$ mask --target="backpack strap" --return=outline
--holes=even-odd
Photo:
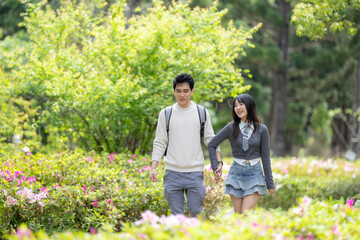
[[[196,106],[197,106],[198,113],[199,117],[201,130],[200,133],[202,139],[204,136],[204,131],[206,119],[206,111],[205,107],[202,106],[197,104]]]
[[[200,131],[201,138],[205,137],[204,136],[204,131],[206,119],[206,110],[203,106],[196,104],[199,118],[201,130]],[[169,106],[165,108],[165,112],[166,128],[168,140],[169,142],[169,126],[170,120],[172,113],[172,107],[174,106]],[[165,157],[167,153],[167,152],[167,146],[164,155]]]
[[[166,128],[168,140],[169,142],[169,124],[172,112],[172,106],[167,106],[169,107],[166,107],[164,111],[165,111],[165,112]],[[167,150],[167,146],[164,154],[164,156],[166,156]]]

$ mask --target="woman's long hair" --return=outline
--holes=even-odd
[[[241,121],[241,120],[236,113],[234,109],[236,101],[245,104],[247,111],[247,119],[246,119],[249,124],[253,123],[254,127],[254,133],[257,130],[261,121],[257,114],[255,101],[251,95],[244,93],[245,94],[241,94],[234,98],[233,103],[232,113],[233,119],[233,135],[236,139],[239,135],[240,130],[239,125]]]

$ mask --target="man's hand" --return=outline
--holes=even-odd
[[[158,161],[153,160],[152,162],[152,166],[150,172],[150,177],[151,181],[156,182],[158,180],[157,177],[157,173],[156,169],[159,163]]]
[[[150,173],[150,177],[151,181],[156,182],[158,180],[157,177],[157,173],[156,169],[151,168]]]

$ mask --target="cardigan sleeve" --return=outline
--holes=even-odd
[[[232,125],[233,124],[229,123],[216,135],[212,139],[209,143],[208,145],[208,149],[210,161],[211,163],[211,167],[213,170],[214,171],[216,170],[218,165],[217,161],[216,152],[217,147],[226,139],[229,138],[230,135],[232,131]]]
[[[264,171],[265,176],[265,180],[267,188],[267,189],[271,189],[275,187],[273,180],[271,164],[270,153],[270,138],[269,133],[267,127],[263,124],[261,124],[261,129],[259,129],[261,132],[261,136],[260,153]]]

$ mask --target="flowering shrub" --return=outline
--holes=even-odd
[[[55,155],[46,156],[40,154],[32,155],[29,149],[25,149],[23,154],[18,156],[8,156],[0,159],[0,224],[0,230],[2,234],[13,232],[21,223],[25,223],[28,227],[34,231],[44,230],[49,233],[73,229],[87,231],[100,228],[104,223],[111,223],[118,231],[123,223],[136,221],[140,218],[143,211],[150,210],[160,215],[169,215],[169,209],[163,195],[162,177],[164,173],[164,166],[158,166],[159,180],[156,184],[151,182],[149,177],[150,161],[144,156],[111,153],[102,155],[77,153],[59,153]],[[205,201],[205,214],[208,218],[219,209],[224,198],[221,187],[213,183],[212,172],[205,171],[205,178],[207,193]]]
[[[49,234],[56,232],[72,230],[91,232],[95,232],[110,223],[114,230],[119,231],[124,224],[139,221],[141,214],[149,210],[161,217],[169,215],[169,209],[163,194],[162,177],[164,173],[164,166],[158,166],[159,181],[154,183],[149,180],[150,161],[144,156],[121,154],[97,154],[77,152],[73,153],[60,153],[52,155],[31,154],[30,149],[25,149],[21,155],[15,156],[5,156],[0,159],[0,229],[2,234],[15,233],[17,228],[24,222],[32,232],[37,232],[42,229]],[[354,206],[359,205],[360,194],[359,163],[339,160],[327,160],[299,159],[276,159],[273,163],[273,172],[276,185],[276,194],[262,197],[258,206],[268,210],[280,207],[284,210],[291,208],[293,213],[301,213],[308,209],[294,207],[298,199],[306,195],[310,198],[318,200],[335,199],[343,203],[347,200],[354,198]],[[216,222],[220,210],[231,206],[228,196],[223,195],[223,182],[214,182],[211,169],[206,165],[204,181],[207,193],[204,202],[205,218]],[[229,163],[224,165],[224,177],[225,179]]]
[[[76,239],[80,240],[84,239],[129,239],[203,239],[211,240],[226,239],[246,239],[360,239],[359,225],[360,219],[360,209],[354,206],[354,201],[350,200],[345,204],[341,201],[315,201],[308,197],[303,197],[296,206],[285,211],[277,209],[269,211],[259,208],[254,212],[248,212],[246,216],[242,215],[235,215],[221,214],[214,224],[208,221],[200,221],[195,218],[188,218],[182,215],[158,217],[155,213],[148,211],[144,212],[141,216],[142,218],[134,223],[127,223],[120,233],[115,233],[110,226],[106,226],[101,230],[94,230],[90,233],[73,232],[61,233],[48,236],[42,232],[38,233],[34,233],[24,226],[18,229],[17,234],[8,237],[8,239],[23,239],[22,237],[26,236],[30,239]]]
[[[276,189],[276,193],[271,196],[267,195],[261,199],[259,205],[266,208],[279,208],[287,209],[293,206],[298,199],[306,195],[310,197],[322,200],[330,199],[350,199],[348,198],[360,199],[360,162],[351,162],[343,160],[303,158],[304,159],[292,158],[288,159],[277,159],[272,163],[273,173]]]

